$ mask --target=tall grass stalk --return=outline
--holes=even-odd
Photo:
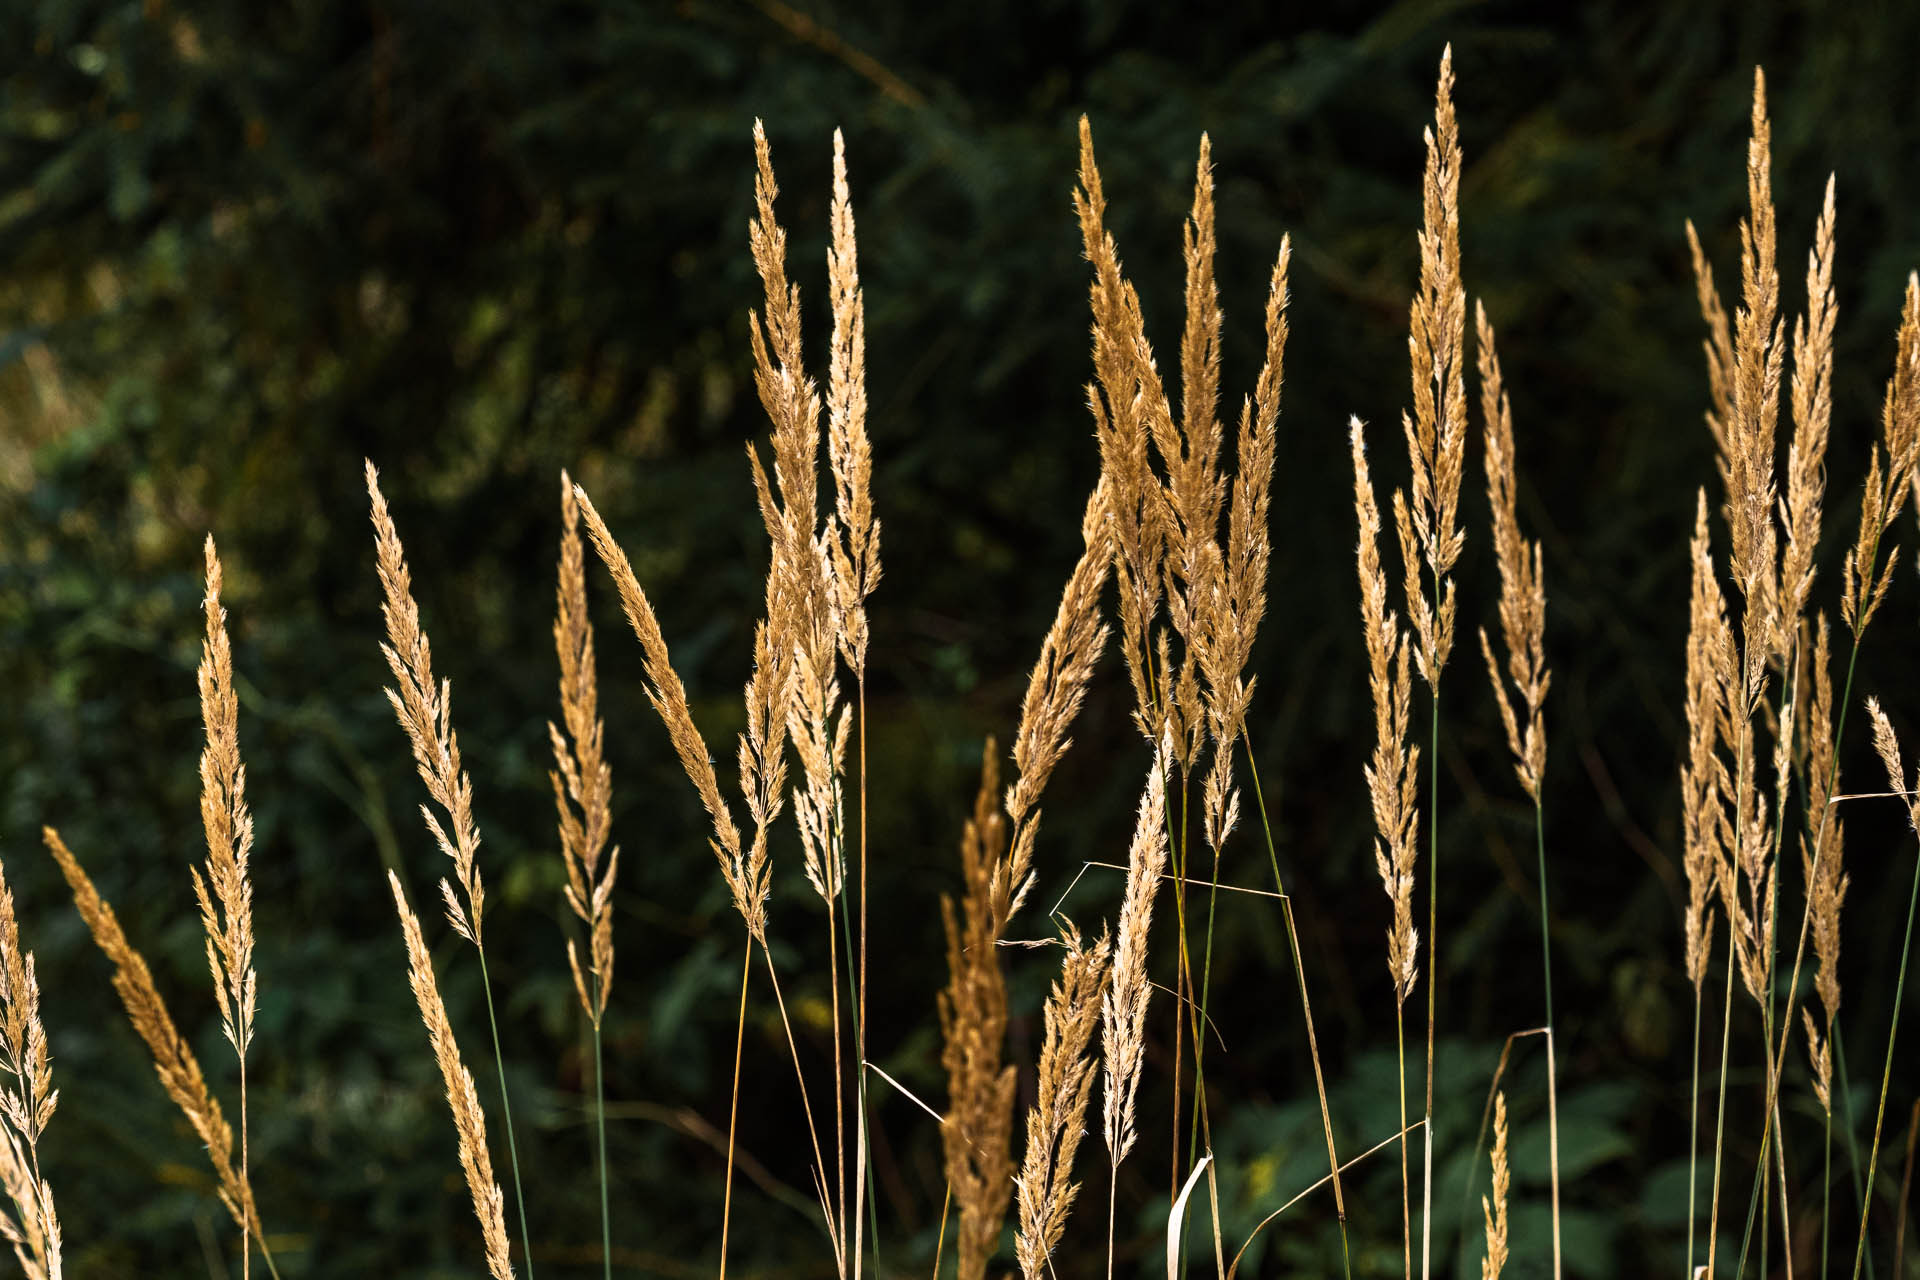
[[[483,983],[483,991],[489,1019],[489,1027],[502,1103],[502,1118],[506,1133],[526,1268],[530,1280],[534,1272],[528,1220],[526,1211],[507,1081],[487,963],[483,949],[476,947]]]
[[[1695,1272],[1695,1216],[1697,1196],[1699,1076],[1702,1012],[1703,1003],[1700,989],[1696,985],[1694,993],[1694,1008],[1691,1065],[1689,1169],[1687,1217],[1687,1243],[1685,1280],[1692,1280]]]
[[[1727,968],[1723,1015],[1712,1187],[1710,1204],[1707,1279],[1714,1280],[1717,1251],[1721,1179],[1725,1142],[1725,1108],[1735,961],[1735,931],[1729,927],[1726,957]]]
[[[719,1273],[720,1280],[725,1280],[729,1237],[732,1181],[735,1159],[738,1109],[747,990],[753,951],[753,940],[749,934],[743,948],[743,963],[738,1004],[736,1046],[731,1093],[723,1200],[723,1213]]]
[[[1430,1275],[1432,1224],[1432,1173],[1435,1127],[1433,1118],[1435,1055],[1437,958],[1438,744],[1440,716],[1440,681],[1437,669],[1431,678],[1430,779],[1428,814],[1429,836],[1429,874],[1427,888],[1429,907],[1429,928],[1427,936],[1427,1008],[1426,1067],[1423,1119],[1423,1187],[1422,1278],[1426,1280]],[[1435,573],[1435,593],[1438,597],[1438,577]]]
[[[1554,1014],[1551,960],[1550,924],[1544,840],[1544,820],[1543,803],[1537,798],[1535,804],[1536,847],[1539,882],[1544,996],[1546,1010],[1550,1177],[1552,1228],[1553,1273],[1557,1280],[1561,1274],[1560,1152],[1557,1107],[1557,1049],[1558,1029]],[[1696,1073],[1697,1069],[1697,1038],[1696,1034]]]
[[[611,1238],[609,1182],[610,1174],[607,1154],[605,1108],[603,1037],[599,1019],[593,1022],[596,1126],[599,1163],[599,1182],[602,1234],[603,1276],[611,1280]]]

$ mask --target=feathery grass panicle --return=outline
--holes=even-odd
[[[611,773],[603,752],[604,726],[598,712],[597,673],[592,627],[588,617],[583,549],[578,527],[578,503],[570,477],[561,472],[562,533],[553,632],[560,671],[561,726],[547,723],[556,767],[548,774],[554,793],[562,855],[567,877],[565,900],[589,931],[589,985],[583,972],[575,942],[568,941],[569,963],[581,1008],[597,1027],[604,1017],[614,968],[611,902],[620,849],[608,849],[611,818]]]
[[[1403,570],[1403,587],[1415,666],[1430,691],[1428,854],[1427,1023],[1422,1141],[1422,1276],[1431,1274],[1434,1101],[1437,1032],[1438,818],[1439,679],[1452,648],[1456,601],[1450,573],[1466,540],[1459,526],[1458,495],[1463,476],[1466,429],[1464,361],[1465,293],[1461,272],[1458,197],[1463,161],[1452,102],[1453,78],[1450,44],[1439,67],[1434,124],[1425,131],[1426,157],[1423,184],[1423,224],[1418,236],[1421,263],[1419,287],[1410,305],[1409,348],[1413,411],[1401,413],[1411,472],[1411,491],[1395,489],[1393,511]]]
[[[858,679],[864,676],[868,639],[865,599],[876,589],[881,575],[880,522],[874,515],[871,493],[872,460],[866,425],[864,298],[858,275],[855,225],[846,173],[844,142],[837,128],[834,135],[834,190],[831,214],[832,238],[828,253],[829,283],[833,321],[827,403],[827,433],[830,465],[836,492],[837,533],[830,539],[832,603],[842,655]]]
[[[1387,961],[1396,999],[1396,1037],[1403,1222],[1403,1264],[1406,1277],[1412,1276],[1410,1193],[1406,1136],[1408,1131],[1405,1085],[1404,1008],[1418,978],[1418,933],[1413,923],[1412,898],[1418,853],[1417,781],[1420,749],[1407,743],[1411,709],[1410,640],[1387,607],[1387,581],[1378,550],[1381,522],[1366,457],[1363,424],[1357,416],[1349,418],[1350,446],[1355,476],[1355,502],[1358,530],[1356,561],[1376,742],[1372,758],[1363,770],[1376,828],[1375,863],[1391,905],[1392,917],[1387,933]]]
[[[763,844],[755,848],[756,857],[749,857],[729,807],[721,795],[711,756],[692,718],[684,686],[674,668],[660,624],[624,550],[618,544],[583,489],[576,485],[573,490],[594,548],[614,580],[626,616],[642,648],[648,698],[666,726],[670,742],[714,826],[710,843],[736,908],[756,941],[764,936],[769,879]]]
[[[205,931],[208,960],[223,1021],[223,1032],[243,1064],[252,1038],[256,1000],[249,865],[254,826],[244,797],[245,775],[237,740],[237,702],[232,683],[231,648],[220,599],[222,570],[211,535],[206,541],[205,639],[197,677],[206,739],[200,759],[201,814],[209,851],[204,877],[200,868],[192,868],[193,883]]]
[[[1025,1155],[1016,1182],[1019,1224],[1016,1242],[1019,1265],[1025,1280],[1037,1280],[1046,1273],[1051,1254],[1060,1241],[1079,1186],[1071,1180],[1072,1167],[1082,1135],[1097,1063],[1085,1052],[1101,1020],[1102,997],[1108,981],[1112,942],[1105,933],[1088,945],[1069,921],[1063,924],[1064,957],[1044,1011],[1044,1037],[1038,1065],[1037,1097],[1027,1116]]]
[[[509,1280],[512,1275],[504,1217],[504,1196],[493,1174],[487,1144],[485,1120],[472,1075],[464,1065],[442,1001],[417,916],[408,905],[396,873],[387,873],[408,952],[409,978],[443,1080],[458,1140],[459,1155],[483,1238],[490,1273],[495,1280]]]
[[[1724,488],[1732,485],[1728,432],[1732,414],[1732,381],[1734,361],[1732,327],[1713,278],[1712,267],[1690,218],[1685,224],[1699,306],[1708,330],[1703,346],[1709,380],[1710,406],[1705,415],[1705,420],[1716,446],[1716,466]]]
[[[40,1015],[39,990],[34,956],[22,949],[12,893],[0,866],[0,1068],[13,1080],[0,1091],[0,1186],[14,1207],[12,1214],[0,1209],[0,1237],[7,1241],[28,1280],[58,1280],[62,1273],[61,1233],[50,1183],[41,1176],[37,1142],[57,1108],[58,1092],[53,1086],[47,1037]]]
[[[1887,385],[1882,414],[1882,439],[1871,455],[1856,540],[1844,563],[1841,617],[1857,637],[1863,632],[1887,591],[1898,552],[1890,550],[1885,567],[1876,575],[1877,554],[1884,534],[1894,518],[1910,484],[1920,485],[1920,274],[1909,274],[1896,344],[1895,369]]]
[[[159,994],[145,960],[128,941],[110,905],[101,896],[56,829],[43,827],[43,838],[74,895],[76,906],[101,951],[115,966],[113,981],[134,1029],[147,1046],[163,1088],[206,1147],[218,1183],[220,1199],[238,1225],[258,1238],[261,1230],[250,1187],[235,1164],[233,1135],[219,1104],[209,1090],[193,1052],[179,1032]]]
[[[1154,900],[1168,860],[1165,780],[1171,743],[1164,741],[1148,772],[1129,852],[1126,886],[1114,952],[1112,978],[1101,1004],[1102,1046],[1104,1063],[1103,1134],[1115,1170],[1135,1144],[1135,1102],[1143,1060],[1145,1017],[1151,993],[1146,967],[1147,947]]]
[[[1747,171],[1750,216],[1742,222],[1742,301],[1734,316],[1729,415],[1725,432],[1729,481],[1726,514],[1730,537],[1729,569],[1744,602],[1742,646],[1747,699],[1756,699],[1779,623],[1781,605],[1776,557],[1774,454],[1784,347],[1780,339],[1775,217],[1770,190],[1770,123],[1766,112],[1764,74],[1756,69]]]
[[[1480,641],[1518,777],[1529,797],[1539,804],[1546,748],[1542,706],[1551,681],[1544,653],[1545,600],[1542,549],[1538,540],[1530,544],[1522,538],[1517,519],[1515,453],[1510,405],[1503,382],[1493,329],[1482,306],[1476,305],[1477,350],[1485,433],[1485,472],[1492,517],[1492,538],[1501,576],[1499,616],[1508,657],[1506,679],[1511,679],[1524,710],[1524,730],[1509,697],[1485,628],[1480,628]]]
[[[1491,1157],[1492,1178],[1491,1199],[1483,1195],[1482,1202],[1486,1236],[1486,1253],[1481,1266],[1481,1280],[1498,1280],[1508,1259],[1509,1247],[1508,1199],[1510,1186],[1510,1173],[1508,1165],[1508,1123],[1504,1091],[1496,1095],[1494,1126],[1495,1137]]]
[[[1803,616],[1814,578],[1814,557],[1819,539],[1825,484],[1825,463],[1832,407],[1833,336],[1837,310],[1833,284],[1835,209],[1835,179],[1830,175],[1807,269],[1808,312],[1794,321],[1790,404],[1794,429],[1787,456],[1786,539],[1780,562],[1781,618],[1773,643],[1774,653],[1785,657],[1794,641],[1793,631]]]
[[[1102,483],[1107,492],[1104,516],[1118,591],[1121,645],[1135,697],[1134,722],[1151,744],[1159,742],[1171,697],[1157,698],[1153,687],[1153,626],[1162,595],[1164,546],[1170,519],[1163,488],[1150,466],[1147,404],[1139,386],[1138,353],[1131,336],[1137,325],[1143,329],[1137,295],[1123,276],[1115,241],[1104,225],[1105,198],[1094,154],[1090,124],[1084,116],[1080,119],[1080,173],[1074,197],[1086,257],[1094,268],[1090,291],[1095,381],[1086,388],[1101,457]],[[1184,745],[1193,738],[1182,733],[1176,739]]]
[[[498,1023],[483,942],[484,885],[475,857],[481,838],[472,814],[472,789],[451,721],[451,681],[434,681],[428,637],[420,621],[401,542],[378,483],[377,469],[367,460],[365,472],[375,530],[378,573],[385,597],[382,607],[388,639],[381,647],[398,687],[384,691],[411,745],[418,771],[432,799],[446,815],[445,827],[430,806],[422,804],[421,813],[442,852],[452,860],[465,902],[444,876],[438,881],[445,912],[455,931],[475,947],[479,960],[521,1230],[528,1269],[532,1274],[531,1241]]]
[[[1691,546],[1692,584],[1685,701],[1690,750],[1681,768],[1685,872],[1690,892],[1685,922],[1685,966],[1698,998],[1705,977],[1714,927],[1711,901],[1727,858],[1730,833],[1723,798],[1731,783],[1718,748],[1726,729],[1726,693],[1732,682],[1732,639],[1709,547],[1707,499],[1704,488],[1698,493],[1695,526]]]
[[[1418,851],[1417,781],[1420,747],[1407,743],[1412,702],[1408,640],[1396,615],[1387,609],[1387,581],[1378,550],[1381,523],[1366,457],[1364,426],[1356,416],[1349,421],[1350,445],[1355,475],[1355,504],[1358,523],[1357,562],[1362,619],[1369,664],[1369,686],[1374,712],[1376,746],[1364,773],[1377,832],[1376,866],[1393,908],[1386,956],[1398,1003],[1404,1006],[1418,978],[1418,934],[1412,920],[1412,898]]]
[[[1814,951],[1818,964],[1814,987],[1822,1008],[1822,1023],[1816,1023],[1810,1008],[1802,1007],[1814,1093],[1830,1123],[1832,1112],[1832,1037],[1842,998],[1838,971],[1841,911],[1850,881],[1844,870],[1844,831],[1833,804],[1838,785],[1839,768],[1836,747],[1829,633],[1826,617],[1818,617],[1813,662],[1813,688],[1806,735],[1807,773],[1806,831],[1801,835],[1800,843]]]
[[[779,802],[767,783],[779,778],[784,729],[801,761],[805,786],[792,796],[808,880],[825,901],[839,896],[843,873],[838,837],[839,787],[848,723],[841,706],[836,663],[841,631],[855,620],[841,616],[831,581],[840,534],[817,535],[820,396],[802,361],[799,289],[785,275],[786,234],[774,215],[777,191],[765,129],[755,121],[756,213],[749,226],[750,247],[765,290],[765,315],[749,317],[756,386],[772,426],[773,483],[750,444],[751,470],[772,549],[763,648],[757,638],[755,673],[749,689],[749,732],[741,752],[742,770],[759,784],[748,788],[757,828],[768,826]],[[832,290],[852,295],[844,302],[836,296],[836,367],[844,383],[836,391],[844,430],[847,482],[854,481],[853,431],[864,433],[864,389],[854,392],[851,334],[840,329],[858,324],[850,205],[844,202],[844,157],[836,165],[835,244],[829,267],[840,275]],[[846,605],[864,598],[850,582]],[[859,495],[847,494],[850,509]]]
[[[26,1280],[59,1280],[63,1274],[62,1239],[49,1183],[34,1172],[35,1155],[14,1131],[0,1129],[0,1188],[15,1207],[12,1214],[0,1208],[0,1237],[10,1245]]]
[[[462,763],[450,710],[450,681],[436,681],[432,668],[429,638],[422,627],[403,548],[372,463],[367,461],[365,473],[376,540],[377,568],[384,595],[382,610],[388,638],[381,647],[397,686],[384,691],[411,745],[418,772],[431,798],[446,815],[446,826],[429,806],[422,805],[422,814],[441,851],[452,860],[465,903],[444,876],[439,883],[446,913],[456,932],[479,948],[482,944],[484,885],[475,857],[481,839],[472,814],[472,786]]]
[[[548,773],[555,799],[568,905],[588,928],[590,961],[584,973],[575,941],[568,939],[567,954],[577,997],[594,1030],[595,1119],[600,1171],[603,1271],[611,1276],[611,1225],[605,1133],[605,1081],[602,1030],[614,969],[611,898],[617,872],[619,848],[607,849],[610,832],[611,771],[603,752],[603,725],[598,713],[597,673],[592,628],[588,617],[583,549],[578,528],[578,506],[570,476],[561,471],[562,530],[553,632],[560,673],[560,697],[564,729],[547,722],[556,768]]]
[[[1809,893],[1814,951],[1819,964],[1815,984],[1829,1031],[1838,1015],[1841,999],[1838,971],[1840,947],[1840,914],[1850,881],[1844,869],[1844,832],[1833,802],[1839,783],[1828,623],[1823,614],[1818,620],[1813,662],[1813,692],[1808,727],[1806,830],[1801,839],[1802,861]]]
[[[990,891],[1002,926],[1021,905],[1032,884],[1032,861],[1040,818],[1039,801],[1054,767],[1070,745],[1069,730],[1081,707],[1089,679],[1111,632],[1099,615],[1099,599],[1114,557],[1108,547],[1111,488],[1105,471],[1087,503],[1082,522],[1083,551],[1071,573],[1029,679],[1013,750],[1017,779],[1006,789],[1005,806],[1012,825],[1008,860],[995,870]]]
[[[941,897],[950,980],[938,999],[943,1065],[948,1081],[949,1109],[941,1130],[947,1179],[959,1211],[957,1238],[958,1280],[982,1280],[999,1238],[1014,1183],[1010,1143],[1016,1075],[1013,1065],[1001,1065],[1007,1020],[1007,987],[996,948],[1002,921],[990,888],[1007,849],[1008,823],[1000,808],[997,746],[990,735],[983,748],[980,787],[961,839],[961,866],[964,889],[958,913],[951,895]]]
[[[1415,650],[1419,673],[1430,686],[1436,682],[1451,650],[1455,606],[1449,574],[1464,547],[1465,536],[1458,524],[1458,495],[1463,476],[1466,429],[1464,365],[1465,292],[1461,274],[1458,197],[1462,158],[1452,101],[1453,77],[1450,45],[1442,56],[1437,87],[1435,122],[1425,133],[1426,163],[1423,187],[1424,222],[1419,234],[1420,286],[1410,307],[1409,345],[1414,409],[1402,416],[1411,467],[1411,499],[1401,490],[1394,494],[1394,511],[1403,560],[1407,609],[1417,642]],[[1419,574],[1423,566],[1432,577],[1434,597],[1429,600]]]
[[[245,1061],[252,1037],[256,999],[249,862],[253,838],[252,819],[245,800],[245,772],[238,748],[237,701],[232,682],[231,648],[221,604],[222,570],[211,534],[205,540],[206,590],[204,601],[205,635],[197,679],[206,739],[198,766],[202,785],[200,807],[208,848],[204,877],[199,867],[190,868],[204,929],[206,952],[226,1039],[236,1052],[240,1067],[241,1180],[247,1182],[249,1150]],[[250,1274],[251,1249],[243,1244],[243,1275]]]

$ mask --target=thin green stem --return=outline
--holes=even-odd
[[[1835,1060],[1835,1071],[1840,1092],[1844,1144],[1848,1155],[1852,1181],[1857,1203],[1864,1207],[1867,1202],[1864,1189],[1863,1172],[1857,1140],[1858,1120],[1854,1108],[1850,1077],[1844,1047],[1844,1028],[1836,1022],[1831,1033]],[[1869,1253],[1865,1261],[1868,1280],[1876,1280],[1877,1266]]]
[[[1718,1233],[1717,1229],[1724,1148],[1726,1091],[1731,1023],[1731,1013],[1735,959],[1733,930],[1729,926],[1726,959],[1726,985],[1724,1001],[1714,1158],[1709,1227],[1709,1249],[1706,1280],[1714,1280]]]
[[[1348,1238],[1344,1197],[1329,1108],[1308,992],[1290,900],[1286,895],[1277,859],[1277,852],[1249,731],[1243,725],[1242,736],[1277,893],[1281,895],[1289,949],[1300,997],[1321,1112],[1343,1250],[1343,1263],[1349,1280],[1351,1276],[1350,1244]]]
[[[859,1200],[866,1199],[875,1279],[880,1280],[880,1248],[877,1218],[877,1201],[869,1152],[869,1117],[866,1062],[865,1017],[867,984],[868,886],[867,720],[863,661],[856,673],[859,765],[859,849],[860,909],[859,974],[856,1002],[855,1040],[860,1059],[857,1133],[856,1137],[855,1232],[859,1235]],[[855,1277],[859,1275],[858,1239],[855,1243]]]
[[[736,1048],[730,1106],[723,1203],[723,1218],[720,1254],[719,1280],[725,1280],[730,1220],[732,1176],[735,1161],[736,1133],[747,991],[753,945],[753,938],[749,932],[745,944],[739,1002]]]
[[[864,1044],[862,1011],[858,998],[850,995],[850,1002],[854,1023],[854,1038],[860,1058],[857,1077],[858,1101],[856,1117],[856,1169],[854,1183],[856,1203],[853,1217],[856,1235],[861,1227],[861,1201],[865,1200],[875,1274],[879,1274],[879,1254],[876,1199],[871,1162],[867,1157],[867,1077]],[[841,932],[847,960],[850,987],[856,960],[846,895],[844,891],[839,896],[843,927]],[[856,1267],[861,1263],[857,1240],[853,1252]]]
[[[530,1280],[534,1271],[527,1216],[525,1211],[521,1172],[517,1156],[517,1147],[494,1003],[484,949],[476,945],[483,982],[483,986],[502,1101],[503,1115],[506,1131],[527,1274]]]
[[[1426,1280],[1430,1274],[1432,1211],[1433,1151],[1436,1139],[1433,1113],[1435,1053],[1437,956],[1438,760],[1438,738],[1440,718],[1440,691],[1439,672],[1434,670],[1430,681],[1431,699],[1429,824],[1430,846],[1428,894],[1429,904],[1427,1007],[1428,1016],[1425,1097],[1423,1120],[1423,1210],[1422,1277]],[[1439,596],[1438,576],[1436,572],[1434,589],[1436,608]]]
[[[1554,1019],[1547,871],[1544,841],[1544,818],[1543,801],[1535,794],[1535,824],[1539,885],[1543,980],[1548,1038],[1549,1090],[1549,1133],[1554,1275],[1557,1280],[1561,1274],[1561,1243],[1558,1124],[1557,1115],[1557,1081],[1555,1067],[1557,1029]]]
[[[1871,1208],[1871,1196],[1890,1080],[1914,925],[1916,906],[1920,906],[1920,857],[1916,857],[1914,877],[1897,981],[1873,1137],[1870,1145],[1861,1218],[1852,1276],[1858,1280],[1866,1250],[1866,1230]]]
[[[1695,988],[1690,1106],[1689,1182],[1688,1187],[1686,1275],[1684,1280],[1692,1280],[1695,1267],[1695,1213],[1697,1194],[1699,1079],[1702,1008],[1703,1003],[1700,986],[1696,983]]]
[[[1407,1280],[1411,1280],[1410,1187],[1406,1140],[1407,1129],[1406,1112],[1406,1084],[1404,1040],[1404,1001],[1397,1002],[1396,1041],[1398,1076],[1398,1097],[1400,1116],[1399,1140],[1401,1163],[1403,1226],[1403,1256],[1404,1272]]]
[[[1827,1280],[1829,1259],[1830,1219],[1832,1171],[1832,1114],[1829,1106],[1825,1114],[1825,1134],[1821,1233],[1821,1279]]]
[[[595,1094],[600,1181],[600,1201],[602,1224],[602,1239],[603,1273],[607,1280],[611,1280],[611,1242],[609,1188],[609,1170],[606,1139],[604,1079],[604,1065],[601,1020],[597,1015],[593,1020]]]

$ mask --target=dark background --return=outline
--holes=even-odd
[[[1676,767],[1695,486],[1714,480],[1684,219],[1691,215],[1733,292],[1752,67],[1770,73],[1786,306],[1804,303],[1801,281],[1817,198],[1837,170],[1840,318],[1826,555],[1816,600],[1830,611],[1873,437],[1901,290],[1920,257],[1920,10],[1893,4],[1170,4],[976,0],[957,6],[21,0],[0,10],[0,842],[37,953],[62,1105],[43,1146],[75,1277],[230,1274],[234,1236],[38,840],[58,823],[152,962],[160,984],[231,1107],[235,1074],[208,988],[186,866],[203,855],[196,809],[199,541],[210,530],[225,558],[241,700],[241,739],[258,827],[261,1010],[252,1064],[252,1163],[285,1275],[473,1275],[481,1264],[438,1080],[405,981],[384,866],[424,899],[443,866],[414,810],[422,797],[384,683],[361,458],[381,466],[477,792],[490,936],[541,1274],[599,1273],[585,1037],[567,971],[544,720],[552,714],[556,488],[563,465],[625,540],[658,607],[697,716],[724,763],[739,726],[764,566],[742,443],[764,435],[749,375],[751,123],[766,120],[818,362],[831,131],[845,129],[867,296],[876,500],[887,575],[872,605],[873,1024],[877,1060],[936,1107],[943,1101],[933,995],[945,980],[936,902],[958,883],[956,844],[985,735],[1010,735],[1027,671],[1076,550],[1096,455],[1085,410],[1087,271],[1071,213],[1076,117],[1092,116],[1112,221],[1171,369],[1178,327],[1180,227],[1199,133],[1211,133],[1230,397],[1251,388],[1267,272],[1281,234],[1295,242],[1289,358],[1271,531],[1276,550],[1251,728],[1296,903],[1342,1149],[1355,1154],[1394,1129],[1392,1004],[1360,766],[1372,742],[1353,581],[1349,413],[1374,422],[1376,479],[1403,483],[1422,129],[1450,40],[1459,77],[1464,268],[1501,332],[1521,463],[1521,519],[1545,544],[1553,684],[1546,803],[1562,1045],[1567,1274],[1638,1276],[1680,1265],[1691,995],[1681,970]],[[716,1257],[739,929],[705,848],[701,815],[647,704],[636,648],[596,567],[591,578],[622,850],[607,1081],[619,1269],[624,1275],[710,1274]],[[1442,742],[1440,1273],[1477,1274],[1477,1206],[1462,1216],[1471,1139],[1502,1038],[1541,1019],[1529,816],[1508,765],[1471,629],[1492,619],[1476,411],[1461,606]],[[1213,1007],[1225,1045],[1209,1056],[1228,1246],[1324,1170],[1324,1152],[1284,946],[1258,899],[1222,900]],[[755,984],[732,1265],[766,1275],[830,1274],[774,1011]],[[1082,862],[1122,854],[1145,758],[1110,654],[1049,793],[1035,902],[1050,906]],[[1852,821],[1846,1031],[1865,1109],[1884,1046],[1912,845],[1897,812],[1862,808]],[[931,1119],[885,1086],[876,1091],[879,1206],[887,1275],[925,1273],[944,1181]],[[1168,1005],[1158,1003],[1143,1098],[1144,1138],[1119,1185],[1123,1266],[1157,1271],[1166,1214]],[[785,825],[776,845],[774,937],[810,1065],[818,1070],[827,1013],[823,934]],[[1510,1090],[1515,1117],[1515,1277],[1546,1275],[1544,1092],[1537,1049],[1524,1049]],[[1857,686],[1920,733],[1911,657],[1917,596],[1903,569]],[[1385,1153],[1349,1177],[1357,1274],[1398,1275],[1397,1177]],[[1262,1237],[1265,1275],[1326,1275],[1339,1264],[1324,1193]],[[1729,1214],[1738,1223],[1759,1126],[1751,1005],[1736,1005]],[[493,1097],[475,964],[430,920],[442,985],[484,1097]],[[1818,1112],[1797,1084],[1786,1101],[1802,1228],[1817,1229]],[[1105,1154],[1083,1152],[1087,1182],[1061,1274],[1100,1268]],[[1012,952],[1011,1057],[1030,1072],[1045,953]],[[1065,908],[1087,924],[1118,909],[1112,873],[1090,873]],[[1266,862],[1245,828],[1227,848],[1228,881],[1257,885]],[[1915,1076],[1897,1072],[1888,1121],[1895,1177]],[[1858,730],[1844,755],[1855,789],[1878,788]]]

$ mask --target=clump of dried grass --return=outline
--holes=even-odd
[[[62,1238],[51,1185],[41,1174],[37,1143],[58,1106],[58,1091],[53,1087],[47,1035],[40,1015],[40,995],[34,956],[22,948],[12,892],[0,866],[0,1066],[13,1080],[0,1091],[0,1172],[0,1185],[13,1205],[13,1213],[0,1212],[0,1237],[9,1242],[27,1280],[59,1280],[62,1274]]]
[[[1071,1174],[1095,1077],[1095,1061],[1086,1051],[1101,1020],[1101,1001],[1108,981],[1112,942],[1104,932],[1089,945],[1069,922],[1063,925],[1064,958],[1044,1011],[1044,1036],[1038,1067],[1036,1100],[1027,1114],[1025,1155],[1016,1181],[1019,1220],[1017,1254],[1024,1280],[1040,1280],[1064,1232],[1065,1223],[1079,1189]]]
[[[490,1273],[495,1280],[509,1280],[512,1275],[504,1218],[504,1197],[493,1174],[488,1150],[484,1115],[471,1074],[464,1065],[440,995],[416,913],[409,907],[397,875],[389,870],[390,887],[402,928],[408,955],[409,979],[443,1080],[458,1140],[459,1155],[481,1231]]]

